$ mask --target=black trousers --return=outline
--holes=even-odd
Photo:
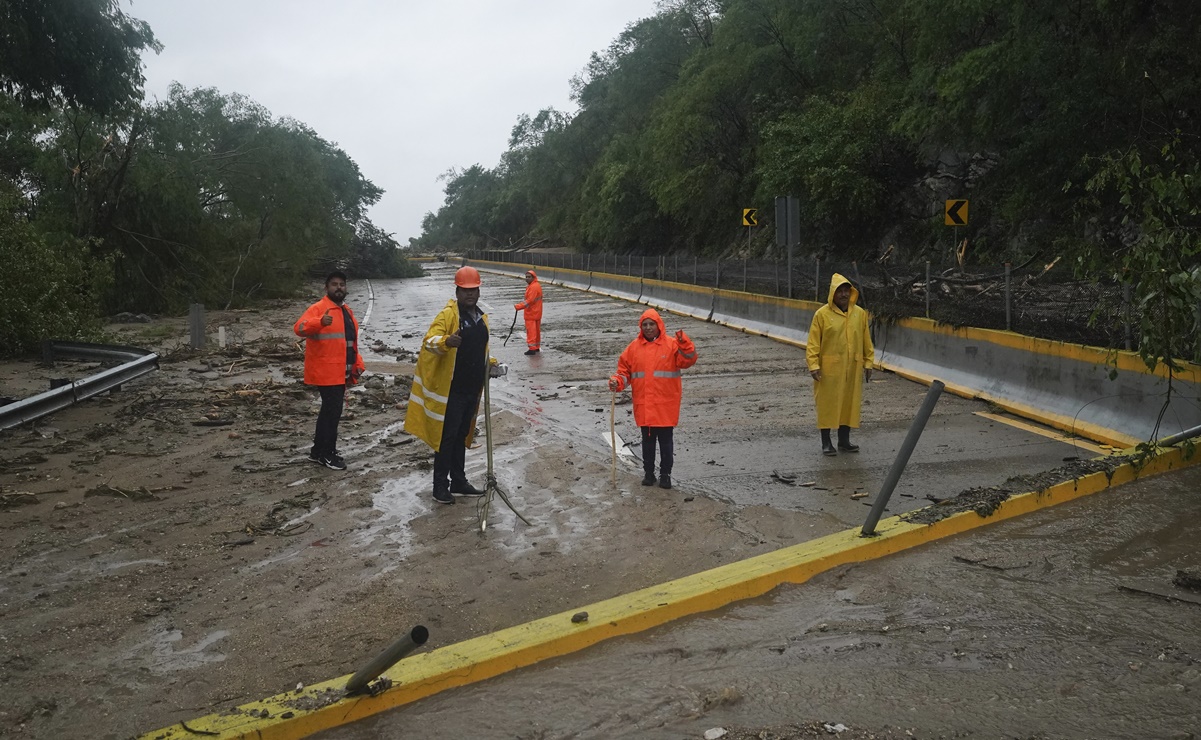
[[[648,474],[653,475],[655,466],[655,448],[657,440],[661,459],[660,464],[660,474],[667,476],[671,474],[674,460],[673,427],[653,427],[645,426],[641,427],[642,435],[642,450],[644,469]]]
[[[345,383],[340,385],[318,386],[321,399],[321,406],[317,419],[313,446],[311,451],[314,456],[335,455],[336,449],[338,427],[342,413],[346,389]]]
[[[479,401],[479,394],[465,395],[452,393],[448,397],[443,429],[439,450],[434,456],[434,490],[448,490],[451,483],[466,483],[465,464],[466,437],[474,428]]]

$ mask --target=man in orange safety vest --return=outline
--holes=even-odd
[[[347,387],[356,383],[366,367],[358,350],[359,327],[351,309],[344,303],[347,293],[347,277],[342,271],[334,271],[328,275],[325,282],[326,296],[308,308],[294,326],[295,334],[305,339],[304,382],[317,387],[321,397],[321,406],[317,419],[314,439],[308,460],[336,470],[346,470],[346,464],[336,448],[338,427],[342,412]]]

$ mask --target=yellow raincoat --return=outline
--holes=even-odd
[[[439,451],[443,430],[446,407],[457,355],[457,348],[447,347],[446,338],[456,332],[460,327],[458,301],[453,299],[438,313],[424,338],[417,362],[403,429],[427,443],[435,452]],[[463,443],[470,448],[474,435],[474,428]],[[488,320],[485,313],[483,319],[487,328]],[[489,364],[497,362],[493,358]]]
[[[832,429],[840,426],[859,427],[864,371],[873,368],[874,350],[870,335],[868,312],[856,305],[859,294],[852,284],[848,309],[845,313],[834,304],[834,294],[839,286],[850,281],[836,272],[831,279],[827,303],[815,312],[809,332],[806,353],[809,371],[822,370],[822,379],[814,382],[814,394],[817,412],[817,425],[819,429]]]

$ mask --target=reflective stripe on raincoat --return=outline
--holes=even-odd
[[[459,330],[459,314],[457,300],[451,299],[435,318],[423,340],[416,367],[403,429],[427,443],[435,452],[439,451],[442,435],[449,390],[452,382],[458,349],[446,346],[446,338]],[[465,439],[465,446],[470,447],[474,437],[474,426]],[[487,314],[483,314],[482,319],[488,328]]]
[[[809,332],[806,353],[807,364],[810,371],[821,370],[821,381],[814,381],[814,392],[818,429],[829,429],[841,426],[859,427],[864,370],[873,368],[874,350],[870,335],[869,314],[862,308],[856,305],[859,294],[852,283],[848,311],[844,313],[834,303],[834,293],[840,285],[851,282],[836,272],[831,279],[827,303],[815,312]]]
[[[342,307],[326,296],[309,307],[294,325],[294,333],[305,339],[304,381],[308,385],[325,386],[344,384],[353,385],[366,367],[356,345],[354,352],[353,374],[348,372],[346,338]],[[361,336],[357,320],[348,306],[346,311],[354,325],[356,343]],[[325,314],[331,315],[332,323],[324,327],[320,322]]]
[[[693,366],[698,359],[694,342],[684,334],[678,342],[675,337],[667,335],[663,321],[655,309],[646,309],[639,319],[639,334],[620,355],[616,376],[619,390],[631,386],[635,422],[638,426],[673,427],[678,424],[682,392],[681,369]],[[648,318],[654,320],[659,328],[659,336],[652,342],[645,339],[641,332],[641,323]]]

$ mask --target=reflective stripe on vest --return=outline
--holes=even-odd
[[[653,377],[660,378],[681,378],[681,372],[677,370],[678,371],[663,371],[657,370],[653,372]]]

